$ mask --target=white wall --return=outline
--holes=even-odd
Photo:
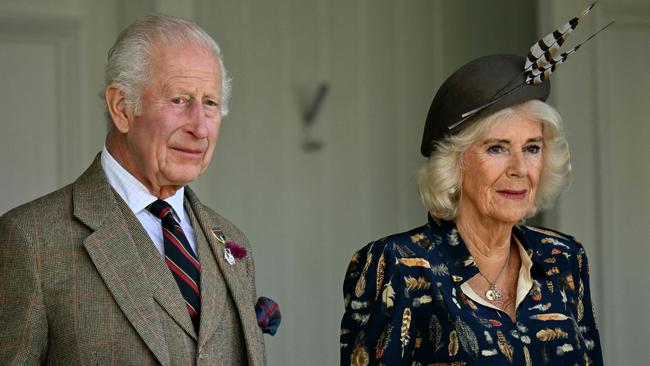
[[[340,318],[342,314],[342,279],[352,253],[371,240],[425,223],[426,215],[417,197],[415,171],[424,160],[419,153],[421,135],[431,98],[445,75],[470,58],[490,52],[520,52],[528,47],[535,32],[535,14],[507,17],[494,26],[489,15],[499,13],[492,6],[511,8],[520,1],[501,1],[483,5],[472,1],[450,2],[423,0],[398,1],[388,0],[344,1],[293,0],[270,2],[245,0],[239,1],[198,1],[197,21],[219,40],[225,52],[226,63],[235,79],[231,115],[225,120],[214,163],[197,185],[202,197],[240,225],[255,244],[258,292],[276,298],[283,308],[283,324],[277,337],[266,339],[270,365],[338,364]],[[311,136],[323,142],[322,150],[311,152],[302,151],[301,101],[308,99],[321,81],[330,84],[330,92]],[[485,42],[474,38],[479,31]],[[471,3],[474,11],[463,11]]]
[[[574,44],[614,19],[615,24],[581,49],[553,75],[553,103],[564,117],[571,146],[575,178],[571,188],[559,201],[554,215],[548,215],[549,222],[562,230],[576,235],[586,248],[590,261],[593,298],[599,321],[606,365],[644,365],[648,363],[647,341],[650,337],[650,316],[647,311],[647,305],[650,301],[650,266],[646,263],[649,257],[650,217],[648,209],[650,205],[650,171],[648,167],[650,128],[650,119],[647,112],[650,84],[650,3],[643,0],[600,2],[567,43]],[[540,2],[540,28],[549,31],[586,7],[587,3],[555,1]]]
[[[225,120],[213,165],[194,186],[204,201],[243,228],[255,246],[258,292],[278,300],[285,316],[278,336],[266,338],[270,365],[338,364],[338,328],[342,311],[341,290],[342,277],[352,252],[370,240],[421,224],[426,219],[415,189],[415,171],[424,160],[419,156],[420,135],[431,98],[444,77],[470,58],[493,52],[525,53],[533,41],[580,11],[588,3],[556,1],[533,3],[514,0],[491,1],[371,0],[344,1],[290,0],[233,0],[138,1],[27,0],[0,2],[0,58],[2,85],[12,85],[0,91],[3,132],[0,136],[0,161],[2,193],[0,211],[54,189],[75,178],[103,145],[104,124],[98,96],[106,53],[120,29],[141,14],[157,11],[193,18],[219,41],[235,83],[230,115]],[[645,0],[603,1],[570,39],[569,46],[612,19],[618,23],[575,54],[553,77],[552,100],[566,120],[575,171],[575,183],[545,220],[548,225],[573,234],[583,241],[591,260],[594,298],[602,329],[607,365],[643,365],[650,320],[644,310],[650,288],[648,258],[650,186],[647,164],[650,121],[644,108],[647,104],[650,27],[650,10]],[[322,81],[331,87],[311,136],[323,143],[321,151],[303,151],[302,107]]]

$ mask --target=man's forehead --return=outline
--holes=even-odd
[[[221,77],[221,69],[219,61],[212,51],[203,47],[189,45],[180,47],[168,46],[160,46],[150,52],[149,60],[152,77],[159,76],[164,76],[170,73],[194,73],[218,76]]]
[[[198,64],[210,64],[216,71],[220,72],[220,64],[218,59],[213,50],[206,46],[195,42],[190,42],[182,44],[164,44],[160,42],[155,42],[149,50],[149,61],[152,65],[156,64],[161,66],[170,65],[178,65],[188,61],[192,61]]]

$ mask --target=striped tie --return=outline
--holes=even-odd
[[[200,272],[201,268],[197,258],[190,245],[182,229],[173,216],[171,207],[166,201],[158,200],[146,207],[150,212],[161,219],[163,237],[165,261],[170,269],[177,284],[182,294],[197,335],[199,331],[200,307]]]

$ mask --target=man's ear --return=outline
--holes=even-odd
[[[128,105],[125,92],[121,89],[121,85],[117,83],[112,83],[105,88],[105,100],[107,105],[107,109],[110,116],[116,129],[117,130],[122,133],[127,133],[134,116],[132,109]]]

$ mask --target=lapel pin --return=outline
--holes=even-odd
[[[235,263],[235,258],[229,248],[226,247],[224,250],[224,258],[230,265],[234,265]]]
[[[247,249],[232,241],[227,241],[223,232],[220,227],[214,227],[209,230],[220,244],[224,245],[224,258],[227,263],[231,265],[234,265],[238,259],[244,259],[247,255]]]

